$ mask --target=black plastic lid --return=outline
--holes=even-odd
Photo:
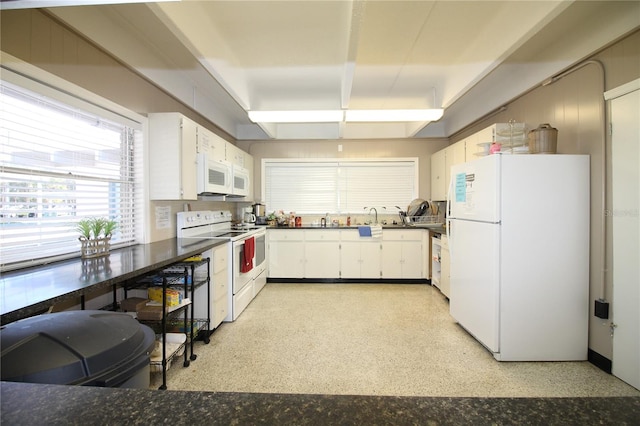
[[[149,363],[149,355],[154,346],[155,334],[150,328],[137,322],[133,317],[127,314],[107,311],[82,310],[40,315],[8,324],[0,330],[1,364],[1,380],[23,382],[57,384],[72,384],[108,386],[118,380],[123,381],[122,374],[134,374],[133,367],[138,369]]]

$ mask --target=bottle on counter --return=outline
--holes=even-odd
[[[347,226],[351,226],[351,218],[349,215],[347,218],[346,224]]]

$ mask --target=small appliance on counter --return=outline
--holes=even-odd
[[[248,207],[243,209],[243,215],[242,217],[243,223],[248,224],[255,224],[257,217],[253,212],[253,209],[250,207]]]
[[[266,207],[265,205],[260,203],[257,203],[252,205],[252,211],[255,216],[255,224],[258,225],[267,225]]]

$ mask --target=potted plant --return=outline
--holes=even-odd
[[[104,218],[85,218],[79,221],[76,228],[80,235],[79,240],[81,243],[81,258],[93,258],[108,255],[110,248],[110,240],[113,232],[117,226],[117,221]]]
[[[276,226],[276,223],[277,217],[274,210],[274,212],[273,212],[267,216],[267,224],[270,226]]]

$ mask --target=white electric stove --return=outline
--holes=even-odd
[[[227,241],[229,289],[228,296],[228,315],[224,320],[228,322],[236,319],[266,284],[266,228],[258,226],[245,226],[235,227],[232,223],[232,214],[228,211],[190,211],[177,213],[177,235],[182,245],[188,244],[191,239],[211,239]],[[252,260],[253,268],[244,272],[240,266],[244,264],[245,256],[245,243],[253,237],[254,242],[254,248]],[[211,270],[212,280],[214,275]],[[209,264],[214,265],[213,261]]]

